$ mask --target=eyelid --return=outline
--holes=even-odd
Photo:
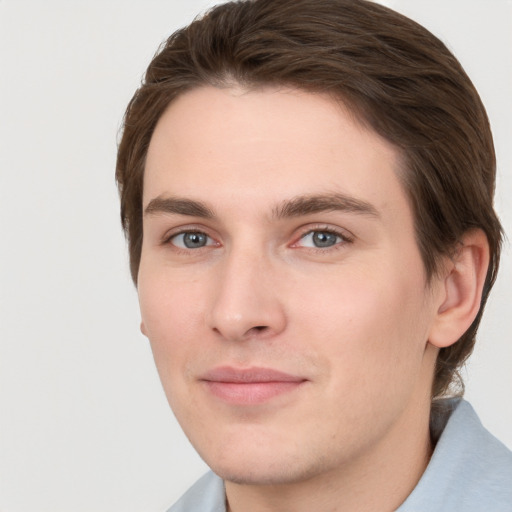
[[[218,240],[218,236],[213,235],[209,229],[203,225],[196,225],[192,224],[175,227],[165,232],[161,239],[161,245],[173,245],[174,249],[188,252],[193,251],[197,251],[211,247],[220,247],[222,244]],[[356,237],[347,229],[335,226],[324,224],[308,224],[297,229],[298,234],[293,237],[293,242],[288,246],[294,248],[300,248],[300,241],[307,235],[314,232],[323,232],[330,233],[340,238],[341,241],[330,247],[320,248],[304,247],[304,249],[317,250],[325,253],[326,252],[354,242]],[[191,249],[184,249],[171,243],[173,238],[188,233],[202,233],[215,243],[205,245],[201,248]]]
[[[195,225],[185,225],[183,226],[175,227],[165,232],[161,239],[161,245],[173,245],[176,249],[180,250],[191,250],[189,249],[184,249],[172,244],[172,239],[180,235],[183,235],[189,233],[200,233],[205,235],[205,236],[216,243],[212,244],[208,244],[204,247],[218,246],[222,245],[218,241],[216,237],[211,234],[210,230],[203,226]],[[197,251],[199,249],[193,249]]]
[[[217,245],[214,240],[210,236],[205,233],[200,232],[196,231],[189,231],[175,234],[169,238],[169,243],[179,249],[184,250],[192,250],[196,251],[208,247],[216,246]],[[192,234],[203,235],[206,239],[206,244],[198,247],[186,247],[185,243],[184,243],[183,239],[187,234]],[[176,242],[181,236],[182,240],[180,244]]]
[[[317,225],[308,225],[300,228],[299,235],[294,238],[295,241],[291,244],[291,247],[300,247],[299,242],[309,234],[316,232],[323,232],[332,234],[342,239],[342,241],[330,247],[324,248],[306,248],[309,249],[319,250],[323,252],[337,248],[341,245],[354,242],[355,236],[344,228],[336,227],[331,225],[319,224]]]

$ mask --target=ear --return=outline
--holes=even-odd
[[[147,331],[145,325],[143,321],[141,321],[140,328],[141,333],[145,336],[147,337],[148,336]]]
[[[461,240],[461,244],[454,255],[447,261],[443,277],[439,278],[440,294],[439,307],[429,335],[429,342],[439,348],[447,347],[455,343],[471,325],[479,311],[483,288],[489,263],[489,245],[485,233],[479,229],[474,229],[466,233]]]

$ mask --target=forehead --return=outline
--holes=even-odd
[[[404,199],[404,195],[396,174],[399,159],[397,150],[389,143],[373,132],[363,127],[345,107],[328,96],[283,88],[271,88],[249,91],[239,88],[225,88],[203,87],[191,91],[177,98],[168,108],[159,121],[152,137],[147,156],[144,187],[144,206],[153,198],[164,195],[176,195],[209,201],[220,208],[234,202],[243,207],[280,201],[299,195],[318,193],[343,193],[385,207],[391,200]]]

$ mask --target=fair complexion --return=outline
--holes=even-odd
[[[438,348],[453,343],[474,314],[486,259],[482,236],[468,237],[456,260],[449,260],[438,277],[428,284],[415,238],[412,213],[398,176],[398,152],[387,142],[361,125],[341,106],[325,96],[286,89],[200,88],[186,93],[173,102],[158,122],[149,148],[144,179],[144,233],[138,286],[143,332],[149,339],[167,398],[186,435],[209,466],[225,480],[228,509],[233,512],[272,511],[392,511],[401,504],[417,483],[431,455],[428,425],[432,376]]]

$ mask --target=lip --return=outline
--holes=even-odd
[[[308,380],[303,377],[289,374],[275,369],[255,367],[241,369],[225,366],[212,369],[200,378],[211,394],[225,402],[237,405],[254,405],[264,403],[284,394],[292,392],[304,384]]]

